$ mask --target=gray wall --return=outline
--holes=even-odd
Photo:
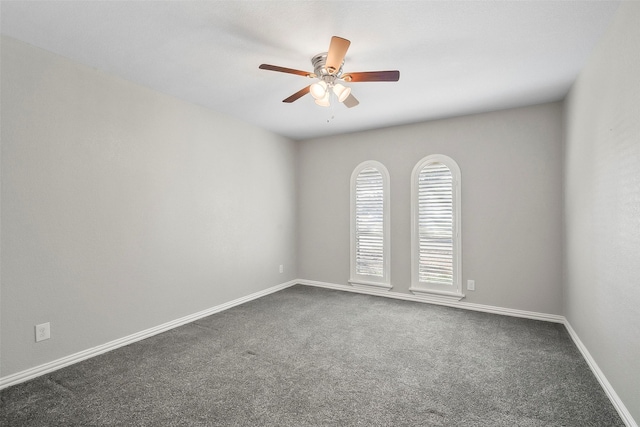
[[[596,362],[636,420],[640,420],[640,24],[640,2],[627,2],[622,4],[610,29],[590,58],[566,100],[565,225],[565,315]]]
[[[346,285],[349,277],[349,185],[351,172],[363,160],[376,160],[384,164],[390,173],[391,225],[391,283],[395,292],[407,293],[410,284],[410,175],[416,163],[429,154],[446,154],[460,165],[462,181],[462,280],[476,279],[476,291],[465,291],[469,302],[561,315],[562,244],[562,106],[559,102],[542,105],[319,139],[301,142],[298,151],[299,199],[298,208],[299,228],[298,237],[300,278]]]
[[[1,65],[2,117],[2,205],[1,374],[5,376],[238,298],[296,278],[295,143],[238,121],[105,74],[3,36]],[[34,325],[51,321],[51,340],[34,343]],[[278,265],[284,264],[285,274],[279,274]]]

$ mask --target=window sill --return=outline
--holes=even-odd
[[[443,291],[431,290],[421,288],[417,288],[412,286],[408,290],[417,296],[436,301],[452,302],[459,301],[465,297],[465,294],[460,293]]]
[[[379,290],[388,290],[392,289],[392,285],[383,283],[372,282],[357,280],[349,280],[349,282],[354,288],[372,290],[372,289]]]

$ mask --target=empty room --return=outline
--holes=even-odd
[[[10,1],[0,0],[0,426],[639,426],[640,406],[640,1]]]

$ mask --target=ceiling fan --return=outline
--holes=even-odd
[[[269,70],[298,75],[310,78],[317,78],[318,81],[300,90],[282,101],[292,103],[308,93],[312,94],[316,104],[323,106],[330,106],[331,93],[335,94],[339,102],[350,108],[354,107],[360,103],[351,93],[351,88],[344,86],[341,82],[354,82],[399,81],[399,70],[343,73],[344,58],[351,42],[341,37],[332,36],[328,52],[317,54],[311,60],[314,69],[314,73],[289,68],[266,64],[260,64],[259,69]]]

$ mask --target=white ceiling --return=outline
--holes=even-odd
[[[226,114],[297,140],[301,139],[559,100],[563,98],[617,9],[619,2],[511,1],[442,2],[252,1],[2,1],[0,8],[2,33],[131,81]],[[265,63],[313,72],[310,57],[326,50],[333,34],[352,40],[345,61],[344,72],[400,69],[400,82],[349,83],[361,104],[350,110],[340,104],[328,108],[316,106],[309,94],[291,105],[280,102],[311,82],[306,77],[260,70],[257,65]]]

